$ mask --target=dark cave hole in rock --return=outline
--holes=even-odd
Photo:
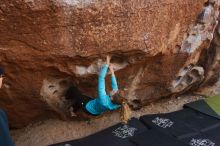
[[[183,76],[177,76],[179,77],[175,77],[177,78],[175,79],[177,83],[182,77]]]
[[[200,78],[200,75],[198,70],[194,69],[191,71],[191,74],[197,78]]]
[[[193,78],[191,76],[187,75],[186,78],[186,82],[187,84],[191,84],[193,80]]]
[[[137,110],[141,109],[141,100],[137,99],[135,99],[131,101],[133,102],[130,104],[130,105],[133,110]]]

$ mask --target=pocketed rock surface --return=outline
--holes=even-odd
[[[3,88],[0,92],[0,107],[6,110],[9,118],[11,128],[20,128],[37,121],[47,118],[61,118],[69,121],[70,116],[69,111],[72,101],[64,98],[65,91],[72,83],[76,86],[85,94],[95,98],[97,95],[97,83],[98,73],[101,65],[105,60],[105,55],[112,55],[112,59],[118,80],[119,88],[125,91],[129,104],[133,109],[154,102],[159,99],[195,91],[200,93],[207,94],[208,89],[212,89],[219,78],[219,35],[218,16],[219,0],[128,0],[124,1],[120,0],[10,0],[0,0],[0,66],[4,67],[6,71],[6,77]],[[107,80],[107,90],[110,90],[109,85],[110,83],[108,75]]]

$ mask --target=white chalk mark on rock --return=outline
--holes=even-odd
[[[62,5],[73,6],[78,6],[85,7],[89,5],[89,3],[90,5],[92,1],[90,0],[58,0],[57,2]]]
[[[90,65],[91,66],[85,67],[87,66],[76,66],[74,72],[76,75],[83,76],[91,74],[98,74],[100,70],[103,63],[104,63],[103,61],[99,59],[100,60],[98,60]],[[125,61],[121,63],[112,63],[114,70],[116,71],[120,70],[124,68],[128,65],[128,62]]]

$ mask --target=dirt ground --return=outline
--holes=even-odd
[[[50,119],[33,124],[30,125],[22,129],[16,130],[12,130],[11,133],[16,146],[42,146],[59,142],[71,140],[83,137],[92,134],[117,123],[120,122],[119,112],[112,112],[103,117],[89,121],[63,121],[56,119]],[[181,109],[183,104],[203,98],[204,97],[191,95],[189,96],[183,96],[176,98],[164,99],[159,101],[155,103],[144,107],[140,110],[132,112],[133,117],[139,117],[145,114],[164,113],[174,111]]]

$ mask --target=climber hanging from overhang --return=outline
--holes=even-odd
[[[14,145],[9,132],[8,122],[6,113],[1,109],[0,110],[0,146],[12,146]],[[0,68],[0,88],[2,87],[4,76],[4,69],[2,68]]]
[[[116,110],[122,105],[122,118],[123,122],[126,122],[129,118],[128,119],[130,112],[128,105],[127,106],[127,101],[122,91],[119,90],[118,87],[115,74],[114,71],[113,66],[110,62],[111,57],[107,55],[106,59],[106,63],[103,65],[99,74],[98,81],[98,97],[94,99],[91,98],[84,95],[80,93],[76,87],[72,86],[70,86],[65,95],[66,99],[72,99],[74,104],[71,108],[71,112],[73,116],[80,109],[82,109],[87,115],[92,116],[98,116],[102,114],[107,111],[111,111]],[[110,69],[111,77],[111,82],[112,90],[109,95],[106,93],[105,82],[105,78],[107,74],[108,70],[108,68]]]

